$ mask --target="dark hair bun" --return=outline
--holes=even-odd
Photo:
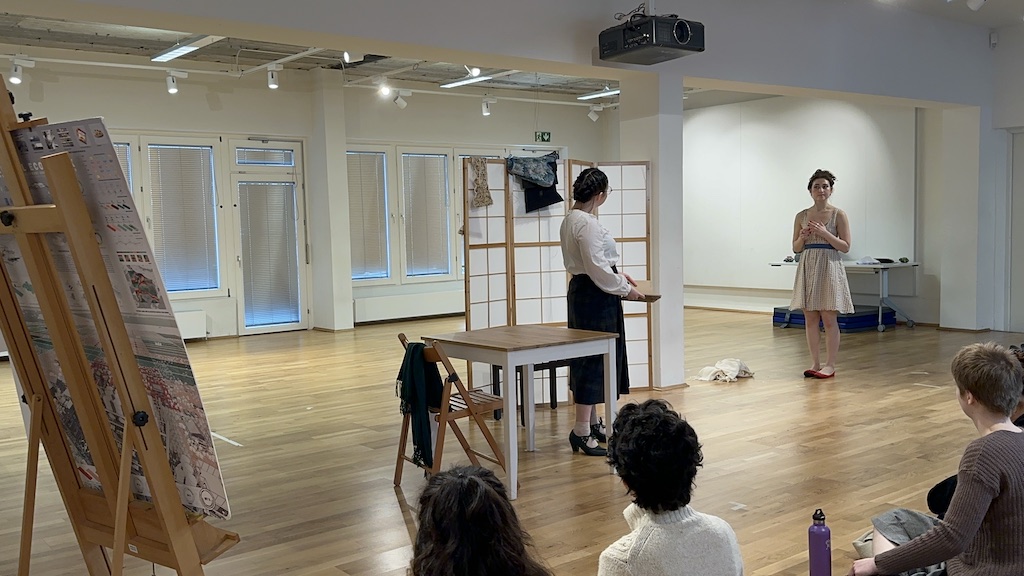
[[[817,169],[814,173],[810,178],[808,182],[807,189],[811,190],[813,182],[818,179],[826,179],[829,183],[830,187],[833,187],[835,182],[837,179],[834,174],[827,170],[821,169]]]
[[[592,199],[601,193],[606,191],[608,187],[608,179],[606,174],[598,168],[588,168],[583,170],[574,182],[572,192],[574,200],[578,202],[586,202]]]

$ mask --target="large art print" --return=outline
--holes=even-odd
[[[68,152],[72,160],[114,292],[155,413],[151,415],[158,425],[181,500],[187,510],[224,519],[231,516],[210,429],[199,391],[146,231],[125,178],[113,144],[102,119],[92,119],[20,129],[12,134],[35,204],[52,203],[41,160],[54,153]],[[14,236],[0,234],[0,255],[12,279],[21,310],[45,373],[82,486],[103,490],[54,351],[30,278]],[[51,233],[47,239],[115,439],[120,445],[126,420],[65,236]],[[149,486],[137,458],[133,461],[131,489],[137,499],[150,500]],[[13,205],[9,191],[0,178],[0,205]]]

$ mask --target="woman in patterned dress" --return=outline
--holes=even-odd
[[[794,252],[800,255],[790,310],[803,309],[805,321],[805,331],[813,366],[804,372],[804,377],[831,378],[836,374],[835,364],[840,342],[840,333],[837,320],[838,313],[851,313],[855,310],[841,256],[851,250],[850,227],[846,213],[829,203],[836,177],[830,171],[818,169],[809,180],[807,188],[815,205],[798,213],[795,218],[792,247]],[[819,321],[825,326],[827,360],[823,366],[820,361],[819,348],[820,342]]]

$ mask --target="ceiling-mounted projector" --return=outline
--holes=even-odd
[[[599,57],[603,60],[646,65],[655,64],[705,50],[704,35],[704,26],[701,22],[690,21],[671,16],[635,16],[625,23],[605,30],[599,34]]]

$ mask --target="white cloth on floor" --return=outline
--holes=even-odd
[[[729,382],[736,381],[738,377],[752,377],[754,374],[742,360],[734,358],[726,358],[718,362],[713,366],[708,366],[700,370],[696,379],[703,381],[708,381],[719,380]]]

